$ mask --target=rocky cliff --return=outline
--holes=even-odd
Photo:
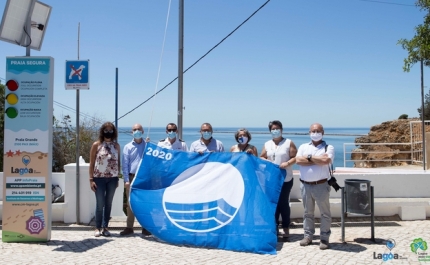
[[[422,134],[421,122],[411,123],[411,121],[419,121],[419,119],[416,118],[412,119],[405,119],[389,121],[371,127],[368,135],[356,138],[355,142],[358,148],[354,149],[351,155],[351,160],[364,160],[354,162],[354,167],[360,167],[369,168],[391,166],[399,166],[409,164],[411,164],[411,131],[414,136],[420,137]],[[413,149],[422,149],[421,144],[415,144]],[[404,144],[389,144],[385,145],[382,143],[406,143]],[[376,145],[363,145],[368,143],[373,143]],[[428,132],[430,128],[426,128]]]

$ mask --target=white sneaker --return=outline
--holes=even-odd
[[[98,229],[97,228],[94,232],[94,236],[96,237],[100,237],[101,235],[101,231]]]
[[[101,234],[106,237],[110,237],[111,235],[111,234],[107,229],[103,229],[102,233]]]

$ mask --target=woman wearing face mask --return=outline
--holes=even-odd
[[[283,127],[281,122],[277,120],[269,122],[268,126],[272,137],[272,140],[267,141],[264,145],[260,157],[266,159],[277,165],[281,168],[286,170],[287,174],[283,184],[276,209],[275,216],[276,224],[279,225],[279,217],[282,216],[282,226],[283,230],[280,234],[285,238],[289,237],[290,213],[289,197],[293,184],[293,176],[292,165],[296,162],[296,158],[297,149],[293,141],[282,136]]]
[[[243,128],[240,128],[235,134],[235,138],[238,144],[232,146],[230,150],[230,152],[245,152],[249,154],[254,154],[252,155],[258,156],[256,147],[248,143],[251,141],[251,135],[247,129]]]
[[[120,171],[120,146],[117,142],[117,131],[114,125],[110,122],[105,122],[99,130],[99,134],[98,141],[94,142],[91,148],[90,155],[89,178],[91,189],[95,192],[96,200],[96,211],[95,215],[96,229],[94,234],[97,238],[101,235],[106,236],[110,236],[110,232],[108,231],[108,227],[111,211],[112,203],[116,188],[118,187],[118,175]]]

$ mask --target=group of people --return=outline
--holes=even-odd
[[[256,147],[250,144],[252,138],[250,132],[244,128],[238,129],[234,136],[237,143],[230,148],[230,152],[244,152],[269,161],[286,170],[287,174],[282,186],[275,214],[276,225],[279,226],[280,215],[282,219],[282,230],[277,233],[284,238],[289,238],[290,214],[290,205],[289,198],[293,183],[293,172],[292,167],[295,163],[300,166],[300,186],[304,209],[304,237],[300,242],[301,246],[311,245],[315,229],[314,211],[316,202],[321,214],[320,237],[320,249],[328,249],[331,230],[331,216],[329,198],[331,188],[329,184],[330,174],[330,165],[334,159],[334,148],[323,140],[324,130],[321,124],[315,123],[310,126],[309,134],[311,141],[303,144],[297,149],[293,141],[283,137],[283,127],[281,121],[275,120],[270,122],[268,126],[272,139],[265,143],[259,156]],[[96,225],[95,236],[111,236],[108,227],[113,199],[115,190],[118,186],[120,167],[120,147],[117,142],[118,132],[113,123],[107,122],[100,127],[98,140],[91,147],[89,172],[91,189],[95,192],[96,200]],[[158,141],[158,146],[169,149],[203,153],[208,152],[224,152],[223,143],[212,136],[213,129],[210,123],[203,123],[200,129],[201,138],[191,143],[189,150],[187,144],[177,136],[178,126],[172,122],[166,125],[167,138]],[[147,139],[143,140],[144,129],[139,123],[132,126],[133,140],[123,148],[122,158],[122,169],[127,199],[129,199],[130,185],[137,171],[139,163],[143,157]],[[126,235],[133,234],[134,214],[128,204],[127,211],[127,228],[119,234]],[[146,235],[151,234],[143,227],[142,233]]]

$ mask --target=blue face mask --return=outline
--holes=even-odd
[[[203,139],[208,140],[212,137],[212,133],[210,132],[202,132],[202,135]]]
[[[281,130],[279,129],[273,129],[275,130],[271,130],[272,138],[279,138],[281,135]]]
[[[246,144],[248,141],[248,137],[244,136],[242,136],[238,138],[238,142],[241,144]]]
[[[141,139],[142,138],[142,134],[144,134],[139,130],[137,130],[133,132],[133,138],[136,139]]]
[[[172,132],[174,131],[170,132],[167,132],[167,135],[169,139],[172,139],[176,138],[177,135],[176,132]]]

